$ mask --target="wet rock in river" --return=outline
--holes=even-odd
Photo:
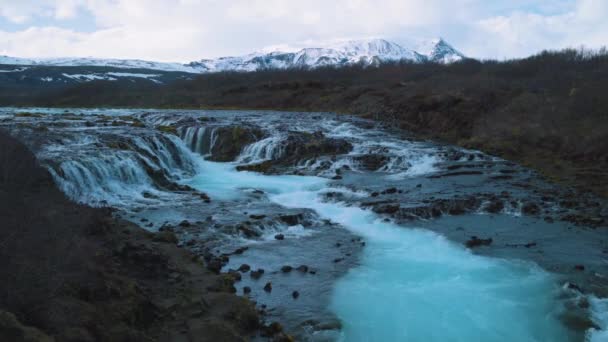
[[[326,137],[322,132],[318,132],[312,133],[291,131],[284,142],[283,149],[283,156],[280,161],[282,163],[296,163],[299,161],[307,160],[321,156],[328,155],[335,155],[348,153],[353,149],[352,145],[344,139],[330,138]]]
[[[272,284],[271,282],[267,282],[264,287],[263,290],[269,293],[272,291]]]
[[[248,171],[252,172],[265,173],[265,174],[270,173],[273,169],[274,164],[273,161],[265,161],[263,162],[254,164],[238,165],[236,168],[237,171]],[[256,193],[259,194],[263,194],[263,192],[261,193]]]
[[[397,193],[397,189],[394,187],[386,189],[381,193],[386,194],[392,194]]]
[[[304,216],[301,213],[299,214],[280,215],[279,218],[280,220],[290,226],[294,226],[298,224],[303,220]]]
[[[524,204],[522,208],[522,213],[528,215],[536,215],[540,213],[540,209],[538,205],[536,203],[530,202],[528,202]]]
[[[281,272],[286,273],[288,273],[292,271],[294,267],[287,265],[281,267]]]
[[[292,297],[295,299],[297,299],[299,296],[300,295],[298,291],[293,291],[292,293]]]
[[[493,213],[497,213],[501,212],[504,208],[504,203],[502,200],[498,199],[494,198],[496,199],[493,199],[486,205],[484,209],[486,212]]]
[[[209,159],[215,161],[223,162],[234,161],[241,152],[244,147],[263,138],[265,134],[258,127],[238,125],[214,128],[214,142],[209,151],[210,155]]]
[[[217,274],[219,274],[223,265],[223,263],[221,259],[219,258],[213,258],[207,262],[207,269]]]
[[[285,238],[283,234],[277,234],[273,237],[277,240],[284,240],[284,238]]]
[[[256,230],[249,226],[244,224],[240,224],[236,226],[237,230],[237,231],[241,232],[245,237],[250,238],[255,237],[259,237],[260,235],[260,233],[256,231]]]
[[[250,277],[257,280],[257,279],[261,278],[265,271],[261,268],[255,271],[251,271],[250,273]]]
[[[309,269],[310,268],[306,265],[302,265],[298,266],[296,270],[303,273],[307,273]]]
[[[400,208],[399,204],[379,204],[381,205],[377,205],[372,208],[373,211],[379,214],[393,214],[400,210],[398,209]]]
[[[246,264],[242,264],[238,269],[238,271],[243,272],[243,273],[247,272],[251,269],[250,265]]]
[[[380,154],[364,154],[366,155],[357,156],[353,158],[354,160],[361,169],[368,171],[376,171],[386,164],[389,159],[387,156]]]
[[[487,246],[493,243],[493,238],[481,239],[476,236],[472,236],[465,244],[467,248],[473,248],[481,246]]]

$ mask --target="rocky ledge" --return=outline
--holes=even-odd
[[[316,132],[312,133],[295,131],[289,131],[286,138],[282,143],[280,154],[273,157],[273,161],[266,161],[261,163],[237,166],[237,170],[242,171],[252,171],[266,173],[266,174],[279,173],[285,168],[295,166],[303,162],[316,159],[322,157],[333,157],[337,155],[349,153],[354,146],[344,139],[326,137],[322,132]]]

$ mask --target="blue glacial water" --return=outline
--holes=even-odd
[[[327,179],[302,176],[271,176],[235,171],[234,165],[201,161],[200,173],[187,183],[205,191],[213,197],[226,199],[235,198],[242,189],[261,189],[268,193],[271,201],[287,207],[312,209],[323,218],[330,219],[364,238],[367,244],[360,265],[351,270],[336,284],[329,308],[339,317],[343,325],[340,339],[344,341],[567,341],[572,338],[557,318],[560,306],[557,298],[558,288],[553,276],[531,263],[496,259],[475,255],[435,233],[410,227],[402,227],[382,221],[372,212],[338,203],[322,202],[320,194],[329,189]]]

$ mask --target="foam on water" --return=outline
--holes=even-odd
[[[589,298],[591,313],[591,317],[593,321],[598,327],[600,329],[591,329],[587,334],[586,338],[588,342],[599,342],[608,341],[608,299],[604,298],[602,299],[592,296]]]

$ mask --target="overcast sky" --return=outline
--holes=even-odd
[[[608,45],[608,0],[377,0],[90,0],[0,0],[0,54],[21,57],[40,57],[91,56],[107,58],[134,58],[164,61],[188,61],[221,56],[243,54],[271,46],[300,46],[328,40],[379,37],[407,45],[414,40],[440,36],[470,57],[500,59],[526,56],[544,49],[585,46],[598,47]]]

